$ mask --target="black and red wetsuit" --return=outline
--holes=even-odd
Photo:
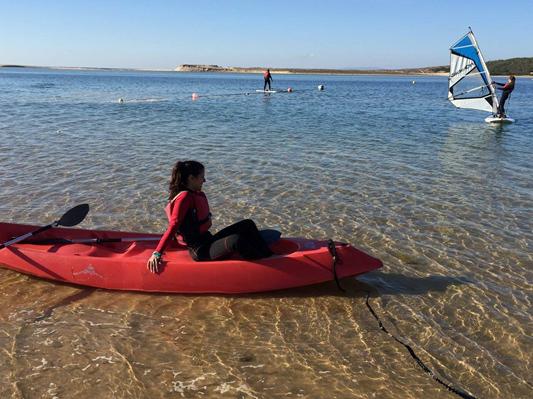
[[[270,256],[272,253],[260,235],[255,223],[251,220],[243,220],[225,228],[214,235],[209,232],[212,222],[206,195],[202,192],[181,191],[173,200],[169,202],[165,209],[169,222],[168,226],[155,251],[162,253],[174,237],[181,244],[187,246],[193,259],[197,261],[205,261],[225,258],[236,252],[246,259],[256,259]]]
[[[514,85],[515,85],[514,81],[509,81],[504,84],[496,82],[493,82],[497,85],[501,87],[497,87],[498,90],[502,90],[502,94],[500,100],[499,99],[498,113],[501,117],[505,116],[505,110],[504,106],[506,101],[514,89]]]
[[[269,70],[263,73],[264,79],[264,91],[266,91],[266,88],[268,84],[268,90],[271,90],[271,82],[273,79],[271,75]]]

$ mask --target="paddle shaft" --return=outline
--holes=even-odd
[[[111,238],[81,238],[77,239],[55,238],[26,242],[29,244],[59,244],[92,243],[106,243],[129,242],[142,242],[159,241],[162,236],[156,236],[154,237],[133,237]],[[269,244],[277,241],[282,234],[276,230],[270,229],[260,230],[260,232],[264,240]]]
[[[50,225],[44,226],[34,231],[30,232],[27,233],[23,235],[12,239],[4,243],[0,244],[0,249],[24,240],[49,229],[57,226],[57,222],[55,222],[51,224]]]
[[[107,243],[147,241],[159,241],[162,237],[124,237],[122,238],[83,238],[77,239],[55,238],[31,241],[26,241],[27,244],[57,244],[96,243]]]

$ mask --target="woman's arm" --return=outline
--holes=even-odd
[[[193,199],[191,194],[186,191],[182,191],[174,201],[172,208],[168,226],[159,243],[156,249],[157,252],[163,253],[165,249],[172,237],[176,234],[188,211],[193,204]]]
[[[169,242],[178,230],[192,204],[192,197],[186,190],[178,195],[178,197],[174,200],[168,225],[166,230],[159,242],[157,248],[148,261],[147,267],[151,272],[156,273],[158,272],[162,255]]]

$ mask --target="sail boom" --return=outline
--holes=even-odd
[[[480,86],[470,89],[466,91],[460,92],[462,93],[456,94],[454,92],[454,97],[458,97],[462,95],[467,94],[474,91],[479,90],[486,87],[487,86],[484,85]],[[485,98],[483,97],[491,96],[491,94],[488,94],[481,97],[479,98]]]

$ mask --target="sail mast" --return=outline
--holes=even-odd
[[[498,99],[494,85],[485,61],[476,39],[471,27],[469,27],[469,33],[471,36],[472,41],[475,47],[481,62],[485,71],[485,75],[487,79],[489,88],[492,98],[492,103],[493,113],[496,114],[498,109],[499,104]]]

